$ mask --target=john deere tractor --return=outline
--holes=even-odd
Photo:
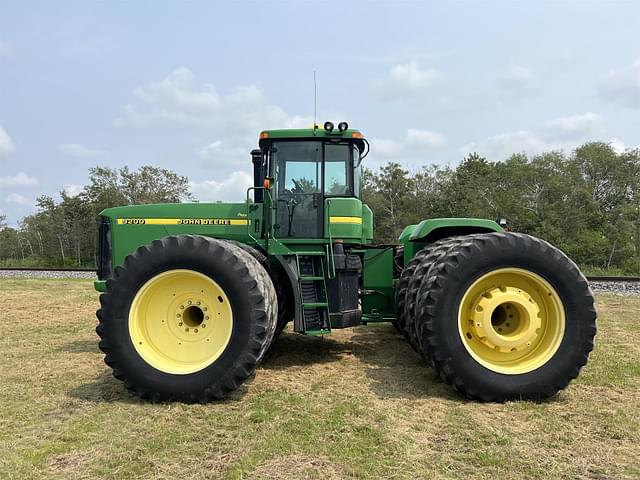
[[[326,122],[323,127],[261,131],[258,148],[251,152],[255,180],[243,202],[140,205],[108,208],[100,216],[97,290],[101,292],[97,331],[106,363],[126,387],[153,401],[203,402],[224,397],[252,375],[268,350],[290,321],[294,333],[317,336],[330,334],[332,330],[391,321],[420,356],[448,383],[468,398],[486,401],[545,398],[555,394],[577,376],[592,349],[597,326],[594,299],[583,274],[564,253],[543,240],[525,234],[508,232],[495,221],[467,218],[427,219],[404,228],[397,245],[374,245],[372,210],[361,201],[361,166],[369,145],[358,130]]]

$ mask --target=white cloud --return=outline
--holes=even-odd
[[[84,188],[82,185],[74,184],[65,184],[63,188],[64,192],[69,196],[74,197],[78,195],[82,192]]]
[[[398,140],[392,139],[381,139],[371,138],[372,152],[376,158],[384,159],[387,158],[395,158],[412,159],[419,158],[424,152],[436,150],[442,148],[446,145],[445,137],[440,133],[432,131],[409,128],[403,138]]]
[[[430,90],[439,83],[443,76],[441,72],[435,69],[422,69],[417,62],[413,61],[408,63],[398,64],[392,67],[385,78],[373,79],[373,86],[375,91],[381,98],[391,100],[402,99],[406,99],[419,96]]]
[[[640,150],[640,143],[634,147],[625,145],[623,141],[619,139],[614,137],[607,143],[613,148],[616,153],[621,154],[627,152],[627,151]]]
[[[18,172],[15,176],[10,176],[0,177],[0,188],[30,187],[34,187],[39,185],[39,181],[35,178],[30,176],[24,172]]]
[[[513,63],[508,67],[499,69],[494,77],[490,79],[484,84],[481,76],[474,80],[474,85],[478,84],[477,88],[472,87],[467,91],[458,91],[453,94],[437,96],[437,101],[447,110],[477,112],[495,110],[499,108],[513,108],[515,102],[541,97],[548,86],[559,77],[567,72],[573,60],[573,54],[567,50],[558,49],[553,51],[539,51],[525,56],[528,63]]]
[[[0,58],[8,58],[13,56],[15,52],[12,46],[6,42],[0,40]]]
[[[248,164],[249,152],[249,146],[256,145],[256,138],[253,136],[246,138],[235,138],[232,142],[216,140],[200,146],[196,147],[196,153],[198,157],[207,160],[211,160],[218,164],[228,164],[235,163]]]
[[[236,201],[240,202],[246,199],[246,190],[253,185],[253,179],[251,175],[244,171],[234,171],[228,178],[221,180],[207,180],[199,182],[190,181],[190,185],[194,198],[203,201]]]
[[[479,141],[470,142],[461,149],[463,155],[474,151],[493,160],[502,160],[514,153],[525,152],[530,155],[535,155],[546,151],[559,150],[571,150],[582,142],[593,139],[593,135],[602,133],[602,116],[589,112],[584,114],[580,114],[553,119],[546,122],[539,128],[532,130],[523,130],[500,133]]]
[[[494,88],[494,95],[498,97],[506,97],[510,99],[515,99],[533,97],[537,96],[542,91],[542,83],[538,75],[531,67],[519,66],[512,66],[507,73],[498,79]]]
[[[20,194],[16,193],[11,193],[5,197],[5,202],[8,204],[15,205],[21,207],[33,206],[33,202],[26,197]]]
[[[159,128],[165,126],[182,126],[191,131],[194,137],[194,154],[201,159],[206,168],[214,169],[218,175],[228,175],[235,171],[242,170],[250,164],[249,151],[256,145],[258,134],[261,130],[272,128],[291,128],[310,127],[313,118],[291,114],[270,102],[259,88],[253,85],[236,86],[225,93],[219,92],[214,85],[199,82],[189,69],[180,66],[163,79],[134,89],[133,93],[135,101],[125,106],[121,115],[116,120],[116,125],[129,128]],[[214,136],[203,139],[201,129]]]
[[[250,137],[236,137],[229,139],[212,141],[207,143],[196,141],[195,152],[196,156],[202,159],[204,167],[211,169],[215,169],[219,174],[227,174],[235,170],[240,170],[247,167],[250,163],[250,146],[256,145],[256,139],[254,135]]]
[[[601,116],[595,113],[587,112],[588,113],[557,118],[546,122],[544,126],[547,135],[553,138],[557,137],[570,138],[583,138],[587,136],[597,134],[601,132],[603,127],[603,120]]]
[[[109,154],[106,150],[89,148],[81,144],[72,143],[68,143],[59,145],[59,150],[64,154],[70,157],[79,158],[92,158],[103,157]]]
[[[409,146],[422,148],[433,149],[445,147],[445,137],[440,133],[431,131],[414,129],[412,128],[407,130],[406,138],[406,142]]]
[[[222,143],[220,140],[216,140],[205,145],[197,149],[197,154],[202,158],[208,158],[221,152],[222,150]]]
[[[15,150],[15,148],[10,137],[6,131],[0,125],[0,159],[7,157],[12,154]]]
[[[389,139],[381,139],[371,138],[371,150],[376,156],[383,157],[396,157],[401,156],[401,151],[403,148],[403,144],[397,141]]]
[[[477,152],[481,155],[486,156],[492,160],[501,160],[509,156],[514,153],[523,152],[534,155],[544,151],[557,149],[556,145],[550,142],[547,142],[534,132],[525,130],[508,132],[497,134],[480,141],[470,143],[462,148],[462,153],[466,154],[472,152]]]
[[[254,139],[260,130],[271,128],[288,128],[301,127],[312,124],[311,118],[286,113],[281,107],[270,104],[261,90],[253,85],[236,86],[226,95],[220,94],[212,84],[197,85],[194,74],[187,68],[181,67],[176,69],[164,79],[146,86],[134,89],[133,93],[138,103],[125,105],[123,113],[116,121],[117,126],[143,127],[161,124],[176,124],[217,129],[218,133],[223,133],[226,137],[251,135]]]
[[[640,108],[640,58],[630,65],[617,69],[611,70],[597,85],[597,92],[602,98],[628,108]]]

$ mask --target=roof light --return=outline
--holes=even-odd
[[[334,125],[332,122],[328,121],[324,123],[324,130],[328,132],[329,132],[333,131],[334,127]]]
[[[264,139],[269,138],[269,133],[265,131],[264,131],[260,133],[260,139]]]
[[[348,126],[347,122],[340,122],[338,125],[338,129],[341,133],[345,132],[348,128]]]
[[[362,139],[363,137],[362,133],[361,133],[357,131],[356,132],[352,132],[352,138]]]

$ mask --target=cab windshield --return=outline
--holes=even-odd
[[[360,166],[360,154],[356,147],[348,143],[328,143],[309,141],[283,141],[272,143],[271,154],[275,177],[278,185],[277,189],[278,193],[306,194],[323,192],[325,196],[359,196]],[[324,158],[324,164],[320,161]]]

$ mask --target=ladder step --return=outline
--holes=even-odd
[[[322,307],[326,308],[328,307],[328,303],[326,302],[313,302],[309,303],[302,303],[302,307],[305,308],[315,308]]]
[[[315,281],[324,280],[324,277],[322,276],[302,276],[298,278],[301,280],[299,281]]]
[[[306,336],[307,335],[314,336],[318,336],[331,334],[331,330],[329,329],[321,329],[319,330],[309,330],[305,331]]]
[[[298,251],[294,253],[298,256],[321,256],[325,255],[325,252],[323,251]]]

